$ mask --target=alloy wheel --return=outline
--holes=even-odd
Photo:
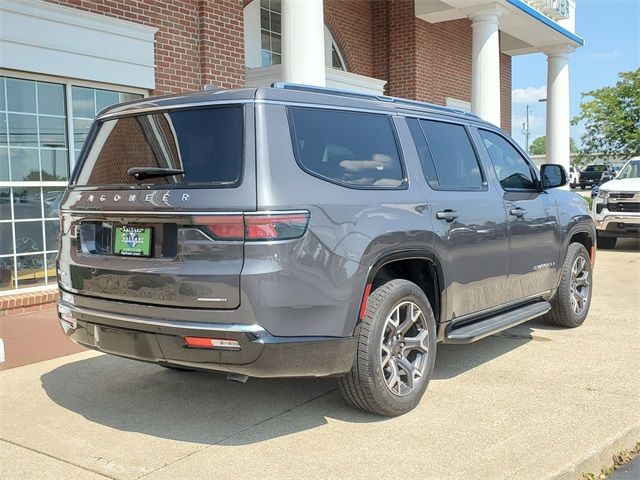
[[[590,274],[588,266],[588,261],[582,256],[578,256],[574,262],[571,272],[571,282],[570,286],[571,296],[571,307],[574,313],[579,316],[584,312],[588,305],[590,282]]]
[[[429,335],[424,314],[418,305],[410,301],[404,301],[397,305],[387,317],[383,329],[381,347],[381,366],[386,385],[393,394],[400,396],[408,395],[418,384],[426,371],[429,349]]]

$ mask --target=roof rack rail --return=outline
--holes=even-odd
[[[392,101],[391,97],[387,97],[383,95],[379,95],[362,92],[352,91],[344,89],[317,86],[283,82],[277,82],[272,84],[273,89],[274,88],[303,91],[327,94],[334,94],[348,97],[372,99],[375,99],[383,101]]]
[[[327,94],[333,94],[348,97],[368,99],[393,103],[399,106],[418,107],[449,113],[453,113],[468,116],[475,118],[479,118],[476,114],[452,107],[443,106],[420,101],[367,93],[347,90],[337,88],[325,87],[283,82],[277,82],[272,84],[272,88],[277,88]]]

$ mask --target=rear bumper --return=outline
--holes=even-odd
[[[355,337],[275,337],[258,325],[220,324],[162,320],[151,318],[142,318],[79,307],[63,300],[58,301],[58,312],[61,325],[66,335],[76,342],[89,348],[116,355],[147,362],[240,374],[257,377],[307,377],[328,376],[344,373],[351,369],[357,346]],[[191,336],[235,340],[240,344],[240,350],[192,348],[186,346],[184,336]]]

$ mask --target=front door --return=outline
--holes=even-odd
[[[514,300],[538,295],[555,288],[561,263],[560,256],[560,230],[557,205],[553,196],[541,190],[532,166],[525,157],[507,138],[497,132],[481,129],[477,129],[481,138],[503,192],[503,197],[509,224],[509,255],[508,282],[509,294]]]
[[[445,292],[443,299],[443,319],[454,319],[498,306],[506,301],[505,292],[508,268],[508,229],[507,220],[500,192],[494,184],[490,184],[472,145],[467,127],[459,124],[431,120],[407,118],[407,123],[415,144],[425,178],[424,189],[435,237],[434,249],[442,267]]]

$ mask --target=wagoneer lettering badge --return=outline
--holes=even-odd
[[[155,205],[157,202],[156,198],[160,196],[162,203],[168,206],[172,206],[171,197],[174,194],[170,191],[165,191],[163,192],[155,192],[147,193],[144,197],[144,201]],[[180,198],[181,202],[186,203],[190,201],[190,195],[186,193],[182,193]],[[137,194],[130,194],[126,197],[129,203],[134,203],[138,198]],[[124,198],[119,193],[112,196],[112,202],[117,203]],[[88,195],[85,200],[89,203],[93,203],[95,198],[94,195]],[[105,202],[108,197],[104,193],[98,197],[100,202]],[[76,196],[76,201],[80,201],[84,198],[84,194],[78,193]]]

